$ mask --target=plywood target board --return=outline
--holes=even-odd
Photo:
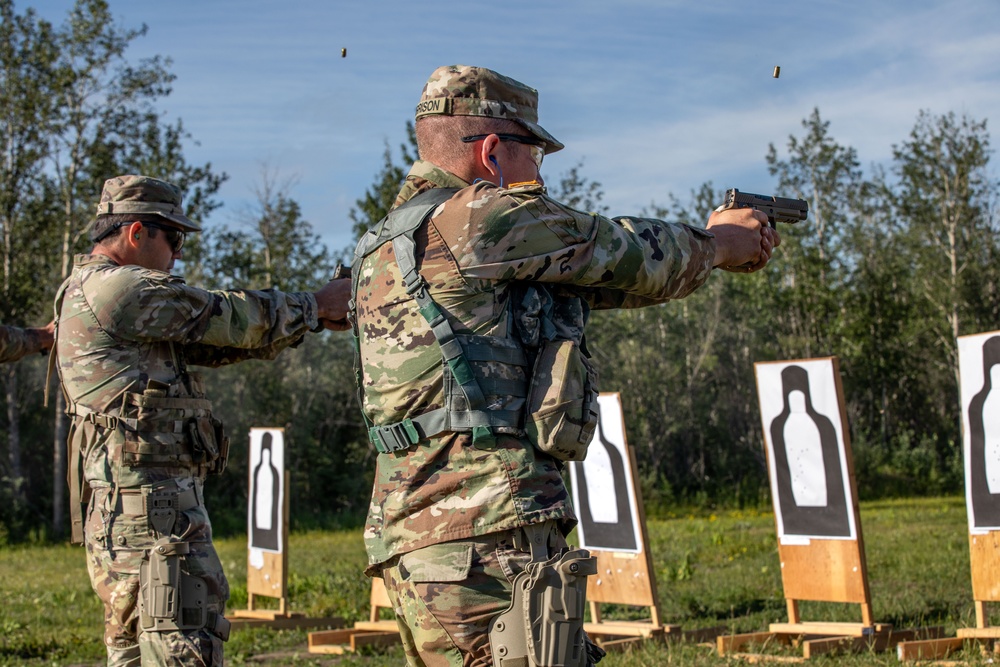
[[[775,514],[784,589],[787,599],[861,603],[868,614],[870,602],[846,415],[837,358],[830,358],[755,363],[755,369],[771,491]]]
[[[600,418],[585,460],[572,462],[568,465],[574,503],[579,519],[577,528],[580,546],[589,550],[598,560],[598,574],[588,579],[588,600],[597,603],[622,604],[653,607],[654,619],[658,622],[658,601],[647,544],[644,514],[637,484],[637,467],[634,452],[627,444],[621,400],[618,393],[601,393],[598,399]]]
[[[971,641],[995,645],[1000,635],[1000,628],[990,626],[987,604],[1000,601],[1000,331],[957,337],[960,401],[972,589],[977,626],[957,629],[955,637],[900,643],[898,654],[900,660],[924,660],[945,658]]]

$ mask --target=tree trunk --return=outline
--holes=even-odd
[[[67,443],[68,419],[65,413],[65,402],[59,386],[58,378],[54,378],[53,383],[55,387],[55,423],[53,445],[52,523],[52,534],[54,539],[59,539],[63,537],[65,529],[65,493],[67,486]]]
[[[23,505],[25,500],[24,489],[24,482],[21,455],[21,442],[19,424],[20,412],[18,398],[18,376],[16,364],[7,364],[5,370],[5,389],[7,405],[8,431],[8,453],[10,469],[10,484],[13,498],[16,505]]]

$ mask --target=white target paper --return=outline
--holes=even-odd
[[[832,358],[786,362],[756,363],[755,367],[765,444],[767,448],[768,469],[779,539],[782,544],[806,544],[811,539],[856,539],[852,494],[847,462],[843,426]]]
[[[569,466],[574,505],[580,520],[577,529],[581,547],[589,549],[631,553],[640,553],[643,548],[632,466],[625,436],[623,413],[619,395],[615,393],[599,395],[600,420],[585,460],[571,462]]]
[[[1000,529],[1000,332],[990,332],[958,338],[961,410],[967,508],[970,534],[981,534]]]
[[[283,429],[254,428],[250,430],[248,527],[249,561],[252,567],[263,568],[263,552],[281,553],[282,549],[285,493],[284,484],[284,448]]]

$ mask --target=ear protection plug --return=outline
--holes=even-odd
[[[503,177],[502,170],[499,166],[497,159],[493,156],[491,154],[488,158],[490,162],[492,162],[496,168],[498,172],[499,176],[499,185],[501,188],[504,187],[504,181]]]

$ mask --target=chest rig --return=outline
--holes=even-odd
[[[445,315],[429,294],[429,285],[417,270],[414,235],[436,208],[454,195],[457,189],[435,188],[420,194],[391,212],[359,241],[353,260],[352,297],[349,309],[356,349],[355,372],[359,395],[371,442],[381,454],[402,450],[443,432],[471,433],[475,447],[491,447],[498,433],[523,434],[524,410],[492,409],[495,399],[525,399],[528,395],[529,361],[521,344],[516,338],[456,333]],[[360,353],[360,333],[356,313],[357,290],[362,261],[387,243],[392,243],[394,256],[401,274],[405,291],[413,298],[420,313],[429,325],[441,352],[444,377],[444,407],[393,423],[377,425],[370,422],[363,408],[363,372]],[[489,373],[499,365],[517,367],[514,373]]]
[[[213,415],[211,402],[205,398],[200,376],[188,372],[182,355],[171,341],[169,347],[171,358],[179,376],[170,384],[149,379],[143,387],[124,392],[118,404],[106,411],[99,411],[76,401],[63,384],[66,414],[72,419],[67,440],[72,542],[83,541],[83,516],[92,492],[84,471],[86,452],[81,450],[81,443],[100,443],[107,451],[110,464],[121,474],[122,469],[169,471],[202,477],[208,474],[222,474],[228,461],[229,443],[221,421]],[[71,277],[59,288],[55,300],[55,321],[57,330]],[[88,305],[80,310],[96,330],[102,326]],[[56,360],[58,343],[54,343],[49,356],[49,376],[55,368],[62,375]],[[120,480],[114,476],[105,480],[115,488],[117,506]],[[186,509],[203,504],[200,498]],[[144,499],[139,505],[145,512],[146,506]]]

